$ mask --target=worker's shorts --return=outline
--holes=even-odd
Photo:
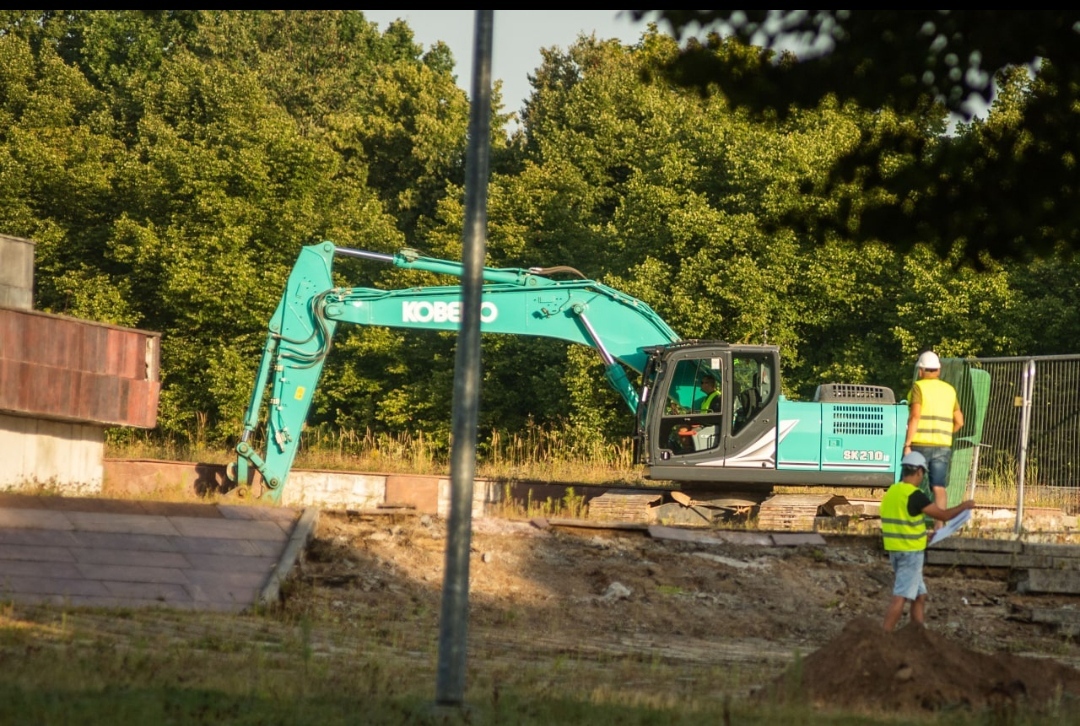
[[[927,461],[928,467],[928,482],[930,487],[945,487],[947,483],[948,473],[951,460],[952,451],[951,447],[936,447],[913,445],[911,451],[923,454]]]
[[[893,595],[903,597],[909,600],[914,600],[919,596],[924,595],[928,592],[923,579],[923,568],[925,556],[925,550],[916,551],[889,551],[889,557],[895,576]]]

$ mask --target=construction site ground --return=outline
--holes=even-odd
[[[592,701],[635,703],[662,709],[672,704],[771,703],[792,699],[813,707],[863,711],[947,713],[954,709],[1016,707],[1076,709],[1080,691],[1080,646],[1068,632],[1032,618],[1032,612],[1072,611],[1080,607],[1080,595],[1021,594],[1008,567],[929,566],[925,574],[930,593],[926,629],[907,626],[886,635],[879,626],[891,593],[892,574],[878,534],[825,533],[771,537],[744,527],[731,530],[689,529],[687,539],[654,537],[643,525],[486,517],[471,521],[467,679],[470,697],[497,703],[502,690]],[[214,658],[264,664],[265,652],[301,652],[305,663],[323,663],[335,692],[351,693],[358,688],[381,694],[431,692],[435,684],[447,534],[445,518],[398,509],[379,511],[320,511],[307,547],[280,586],[280,603],[240,614],[171,612],[167,606],[112,609],[9,604],[0,621],[25,631],[27,623],[53,623],[41,638],[61,640],[68,631],[93,649],[141,648],[167,652],[180,642],[200,650],[200,669],[213,669]],[[10,673],[34,670],[43,650],[9,652]],[[51,620],[49,607],[63,609],[61,621]]]
[[[475,521],[471,537],[469,654],[474,659],[504,658],[506,664],[571,660],[596,663],[596,680],[612,690],[655,690],[659,684],[620,681],[611,664],[625,660],[664,662],[680,671],[676,695],[708,699],[777,697],[773,687],[789,676],[798,660],[801,697],[816,705],[918,710],[990,705],[1001,700],[1042,702],[1080,694],[1080,647],[1070,636],[1029,620],[1032,608],[1077,608],[1080,596],[1019,595],[1010,585],[1008,571],[998,568],[927,567],[926,578],[930,593],[926,630],[906,627],[887,637],[879,625],[891,594],[892,574],[878,535],[823,535],[817,544],[790,545],[707,543],[652,538],[645,529],[601,529],[486,517]],[[391,627],[395,622],[433,639],[437,633],[447,533],[445,521],[428,516],[323,512],[304,560],[286,593],[285,608],[356,627]]]

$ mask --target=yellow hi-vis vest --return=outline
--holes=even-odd
[[[707,395],[707,396],[703,401],[700,408],[700,413],[710,413],[710,407],[714,399],[720,395],[719,391],[715,391]]]
[[[951,385],[939,379],[920,379],[913,384],[920,390],[922,400],[919,421],[911,443],[916,446],[951,447],[953,434],[953,412],[956,406],[956,391]]]
[[[880,509],[881,526],[885,550],[890,551],[920,551],[926,549],[926,528],[923,514],[910,515],[908,511],[908,499],[919,488],[913,485],[902,481],[890,486],[881,502]]]

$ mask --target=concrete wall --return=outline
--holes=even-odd
[[[99,495],[102,489],[103,473],[104,428],[94,424],[62,422],[0,413],[0,486],[0,490],[16,490],[35,489],[42,484],[68,495]]]
[[[286,506],[297,507],[311,506],[334,509],[376,510],[380,505],[409,507],[419,512],[449,517],[451,503],[451,480],[445,476],[368,474],[338,471],[298,470],[293,469],[282,494],[281,503]],[[498,483],[476,478],[473,485],[472,517],[478,518],[486,516],[503,502],[504,487]],[[565,488],[560,488],[558,496],[562,496]]]
[[[325,507],[360,510],[365,509],[374,509],[386,502],[386,476],[335,471],[305,470],[293,470],[289,475],[287,484],[282,492],[281,504],[290,507]]]
[[[420,513],[444,515],[449,514],[449,478],[439,476],[374,474],[338,471],[293,469],[281,497],[281,505],[292,507],[317,507],[331,509],[375,510],[381,505],[410,507]],[[106,459],[104,463],[104,484],[102,490],[104,496],[124,497],[193,498],[233,490],[233,485],[227,481],[225,465],[153,460]],[[495,489],[478,481],[474,487],[474,515],[481,517]]]
[[[0,234],[0,307],[7,307],[28,310],[32,309],[33,301],[33,279],[34,245],[32,241]]]

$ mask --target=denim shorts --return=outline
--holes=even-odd
[[[927,594],[927,590],[922,575],[925,556],[925,550],[918,551],[889,551],[889,557],[895,576],[893,595],[903,597],[909,600],[914,600],[919,596]]]
[[[930,487],[945,487],[947,483],[949,468],[951,461],[952,449],[948,447],[929,447],[913,445],[911,451],[923,454],[928,464],[928,482]]]

